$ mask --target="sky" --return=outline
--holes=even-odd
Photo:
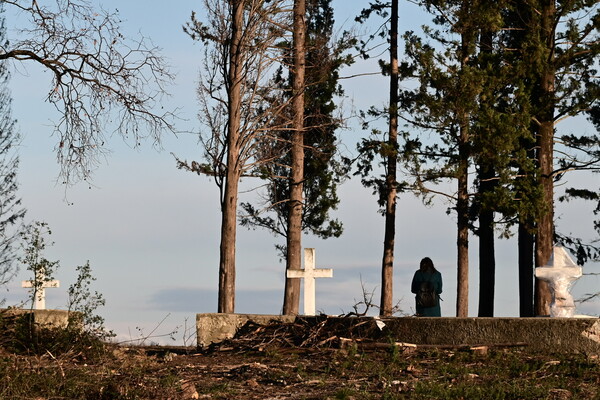
[[[76,278],[75,267],[89,261],[96,280],[90,288],[103,294],[107,304],[98,311],[119,341],[191,344],[196,313],[217,312],[217,297],[220,214],[217,187],[211,179],[177,169],[173,154],[182,159],[201,161],[202,150],[195,135],[201,128],[196,116],[198,108],[196,93],[202,50],[181,29],[193,10],[201,11],[201,1],[129,1],[98,0],[106,10],[119,9],[124,34],[149,36],[172,66],[176,79],[164,106],[179,109],[178,135],[164,134],[160,150],[148,142],[135,149],[115,135],[108,144],[111,153],[95,173],[91,185],[85,182],[67,189],[57,182],[59,171],[53,150],[57,144],[52,123],[60,118],[44,98],[50,88],[50,75],[34,65],[15,64],[10,85],[13,99],[13,113],[23,140],[20,147],[20,195],[27,210],[27,221],[46,221],[52,230],[52,246],[45,254],[49,260],[60,260],[60,268],[54,277],[61,281],[61,288],[47,290],[47,308],[65,309],[67,288]],[[341,204],[335,215],[344,223],[345,233],[338,239],[321,240],[304,235],[303,246],[315,248],[317,268],[334,268],[334,277],[317,280],[317,310],[332,315],[347,313],[370,292],[378,305],[384,221],[378,210],[375,197],[354,178],[340,187]],[[455,316],[456,276],[456,233],[454,216],[445,212],[449,205],[439,198],[430,208],[408,193],[399,197],[395,254],[394,297],[404,315],[414,313],[414,302],[409,283],[421,257],[430,256],[444,277],[442,316]],[[250,231],[238,228],[236,313],[280,314],[283,297],[284,267],[274,247],[279,240],[262,230]],[[518,316],[516,240],[498,240],[497,263],[496,316]],[[386,80],[376,75],[344,80],[346,113],[386,103]],[[578,202],[557,205],[556,215],[562,230],[593,239],[591,205]],[[477,242],[471,235],[469,316],[477,316]],[[20,281],[32,278],[24,267],[3,293],[9,306],[26,300],[28,295]],[[365,3],[357,0],[336,0],[338,23],[347,28]],[[407,2],[403,2],[399,21],[402,30],[415,29],[426,20]],[[351,154],[364,133],[352,119],[347,130],[340,133],[343,144]],[[587,275],[574,284],[573,293],[576,298],[600,288],[600,277]],[[359,63],[341,74],[351,75],[377,71],[376,59]],[[578,314],[600,315],[600,301],[579,305]],[[249,190],[260,183],[245,179],[242,201],[256,199],[256,192]],[[570,183],[598,184],[598,175],[569,177]],[[593,129],[581,120],[564,122],[562,129]],[[14,34],[13,16],[7,12],[9,34]],[[600,272],[599,265],[585,267],[586,272]]]

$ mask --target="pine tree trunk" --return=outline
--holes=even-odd
[[[389,116],[388,148],[389,153],[386,164],[387,165],[386,188],[387,195],[385,217],[384,249],[382,263],[382,282],[380,308],[380,315],[389,316],[393,314],[393,271],[396,217],[397,189],[397,175],[398,117],[398,0],[392,0],[390,35],[390,93]]]
[[[469,206],[468,183],[469,164],[470,152],[469,147],[470,143],[469,132],[469,111],[460,106],[457,112],[460,122],[458,142],[458,157],[457,178],[458,182],[457,193],[457,288],[456,317],[468,317],[469,280],[469,256],[468,252],[469,242]],[[470,47],[475,37],[471,26],[467,24],[462,27],[461,38],[461,47],[459,56],[461,64],[461,70],[465,69],[468,63],[470,56]],[[463,2],[462,7],[463,16],[470,15],[469,2]],[[468,82],[461,82],[466,86]]]
[[[538,157],[540,181],[542,187],[544,208],[538,221],[536,240],[536,267],[546,266],[553,252],[554,225],[553,220],[554,215],[553,160],[554,114],[556,101],[555,96],[555,85],[554,48],[555,44],[554,19],[556,13],[555,0],[542,0],[542,22],[541,33],[546,45],[547,57],[540,79],[540,92],[541,110],[539,118],[538,145]],[[549,315],[551,298],[549,287],[547,282],[536,279],[535,290],[535,315]]]
[[[224,191],[224,197],[222,206],[221,240],[220,249],[219,283],[218,304],[218,313],[233,313],[235,309],[235,278],[236,270],[235,266],[236,252],[237,205],[239,177],[228,171]]]
[[[495,259],[494,214],[492,206],[484,201],[480,202],[479,214],[478,218],[479,226],[478,232],[479,240],[479,300],[478,317],[494,317],[495,285],[495,272],[496,268]],[[479,190],[479,194],[483,199],[487,198],[486,194],[492,193],[496,186],[495,180],[496,174],[494,166],[487,160],[481,160],[478,172]],[[489,60],[493,52],[494,44],[493,40],[494,34],[487,25],[480,29],[479,45],[481,54],[485,55],[481,64],[482,69],[488,69],[492,66]],[[493,107],[493,104],[488,104],[486,100],[481,99],[480,107]],[[490,129],[483,132],[486,136],[494,134]]]
[[[469,245],[468,192],[468,160],[461,160],[460,175],[458,181],[457,218],[457,290],[456,317],[468,317],[469,276],[469,260],[468,249]],[[466,127],[461,129],[461,142],[465,145],[464,141],[466,135]]]
[[[306,28],[305,24],[306,8],[305,0],[294,0],[293,57],[294,61],[292,90],[293,94],[292,106],[293,110],[293,126],[291,160],[291,175],[287,238],[286,270],[296,270],[301,268],[303,195],[304,163],[304,108],[305,62],[305,40]],[[288,315],[297,315],[299,312],[300,278],[286,278],[283,314]]]
[[[518,248],[519,292],[519,312],[520,317],[534,317],[534,312],[534,237],[532,233],[532,227],[526,223],[520,222],[518,230]]]
[[[479,215],[479,289],[479,304],[478,317],[494,317],[495,280],[495,249],[494,226],[494,213],[487,205],[483,205]],[[493,185],[490,180],[495,176],[493,172],[488,169],[480,174],[480,193],[491,192]]]
[[[243,52],[240,48],[242,39],[244,0],[232,0],[231,4],[232,20],[232,32],[230,49],[228,98],[227,167],[223,196],[221,205],[222,217],[220,252],[219,279],[218,313],[233,313],[235,308],[235,258],[238,190],[239,180],[241,173],[238,160],[239,150],[239,133],[241,114],[241,79],[243,64]]]
[[[540,170],[543,192],[545,208],[538,221],[537,227],[535,259],[536,267],[543,267],[548,263],[552,255],[553,249],[553,236],[554,232],[553,217],[553,181],[551,176],[552,170],[552,138],[553,126],[552,128],[540,129]],[[548,283],[539,279],[535,279],[535,315],[540,316],[545,315],[549,315],[550,310],[551,296]]]

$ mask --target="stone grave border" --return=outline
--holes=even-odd
[[[528,351],[558,353],[579,353],[600,355],[600,318],[592,317],[570,318],[550,318],[546,317],[526,318],[458,318],[394,317],[386,318],[364,317],[282,316],[272,315],[204,313],[196,315],[197,329],[197,345],[201,348],[233,337],[239,328],[249,321],[260,324],[267,324],[271,321],[292,322],[297,318],[307,325],[321,323],[325,319],[333,324],[363,324],[368,320],[372,320],[374,324],[383,322],[385,333],[392,341],[424,347],[465,346],[471,347],[482,346],[498,347],[516,345]]]
[[[32,315],[34,325],[43,328],[52,328],[63,329],[67,327],[69,322],[69,316],[74,315],[79,316],[80,313],[66,310],[36,309],[7,308],[9,309],[0,309],[0,317],[5,316],[9,317],[16,316],[25,318]]]

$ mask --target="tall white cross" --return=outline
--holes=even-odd
[[[304,278],[304,315],[316,315],[315,296],[316,298],[315,289],[315,278],[328,277],[333,277],[333,269],[315,269],[315,248],[304,248],[304,270],[287,270],[287,278]]]
[[[45,288],[56,288],[60,287],[60,282],[57,280],[46,280],[43,271],[41,271],[36,274],[37,276],[37,281],[42,283],[38,287],[34,299],[34,309],[38,309],[41,310],[45,309]],[[35,281],[29,280],[27,281],[22,281],[22,288],[35,288]]]

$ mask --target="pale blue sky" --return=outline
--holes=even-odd
[[[188,320],[188,326],[193,324],[195,313],[216,311],[216,298],[220,215],[217,189],[211,179],[177,170],[171,152],[184,159],[200,159],[202,152],[193,134],[164,135],[163,151],[155,151],[149,142],[134,150],[115,135],[109,144],[112,154],[95,174],[92,188],[83,183],[67,190],[55,183],[59,171],[53,151],[57,139],[52,137],[52,120],[58,119],[54,109],[43,101],[51,83],[49,74],[32,65],[18,65],[12,79],[13,111],[22,135],[20,182],[23,201],[28,210],[27,219],[48,221],[53,233],[51,239],[56,244],[47,252],[47,258],[61,261],[62,269],[55,275],[62,283],[62,288],[48,290],[47,304],[48,308],[65,308],[66,289],[74,279],[74,268],[88,260],[97,279],[93,288],[103,293],[107,304],[100,312],[106,319],[106,326],[118,333],[118,339],[134,339],[153,330],[164,317],[169,316],[155,334],[165,333]],[[303,246],[316,248],[317,267],[334,268],[334,278],[317,280],[317,309],[332,314],[351,311],[353,304],[362,299],[361,279],[366,289],[375,291],[375,303],[379,300],[379,281],[384,219],[377,213],[376,199],[354,179],[340,188],[342,204],[336,215],[345,223],[345,233],[341,238],[322,241],[305,235]],[[164,106],[181,108],[181,120],[176,126],[181,131],[198,131],[196,86],[201,54],[200,47],[183,33],[181,27],[189,18],[192,10],[200,11],[200,1],[107,1],[100,1],[106,9],[119,9],[126,35],[141,32],[162,49],[177,76],[171,99]],[[405,312],[412,313],[414,301],[409,289],[410,280],[422,257],[430,256],[444,276],[443,316],[455,316],[456,262],[454,217],[445,214],[447,206],[441,199],[430,209],[411,195],[402,195],[398,205],[395,277],[395,298]],[[282,301],[284,268],[274,249],[275,238],[263,231],[249,231],[240,227],[237,246],[237,312],[279,314]],[[518,316],[516,242],[498,241],[498,273],[496,308],[498,316]],[[379,77],[364,77],[344,82],[349,98],[345,101],[347,110],[386,102],[386,82]],[[594,232],[582,226],[591,219],[591,207],[582,203],[574,203],[567,207],[559,205],[556,213],[568,231],[589,237]],[[469,316],[477,315],[477,285],[476,240],[472,237]],[[22,269],[6,294],[10,304],[26,298],[26,290],[19,287],[21,280],[31,278]],[[352,18],[366,2],[355,0],[338,0],[335,4],[343,4],[338,22]],[[585,277],[573,288],[576,296],[600,288],[598,277]],[[421,19],[404,8],[400,14],[401,29],[414,29]],[[341,135],[351,151],[364,132],[352,128]],[[376,59],[356,66],[349,73],[377,71]],[[578,310],[593,315],[600,315],[600,301]],[[578,129],[592,129],[584,124],[567,122]],[[244,181],[245,188],[253,187],[254,182]],[[253,193],[245,193],[244,200],[252,197]],[[598,175],[582,179],[598,179]]]

